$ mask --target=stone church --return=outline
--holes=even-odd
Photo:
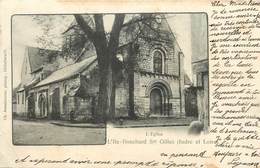
[[[115,118],[126,117],[134,113],[137,117],[185,117],[184,80],[184,56],[172,31],[164,15],[160,14],[151,14],[152,18],[139,23],[137,22],[122,28],[120,35],[120,43],[117,56],[117,76],[115,108]],[[86,121],[91,120],[96,109],[97,102],[99,75],[97,60],[94,46],[83,33],[75,21],[63,33],[63,46],[62,51],[54,51],[30,47],[27,47],[22,72],[22,82],[17,92],[17,114],[33,118],[42,118],[68,120],[82,120]],[[58,60],[59,56],[65,59],[74,58],[75,62],[60,68]],[[90,19],[86,16],[85,19]]]

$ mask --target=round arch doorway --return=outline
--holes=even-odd
[[[150,107],[149,116],[159,117],[166,116],[164,117],[168,116],[173,113],[172,108],[170,101],[170,100],[172,97],[172,92],[169,84],[165,81],[161,79],[157,79],[153,81],[152,81],[149,83],[145,93],[146,96],[149,97],[150,103]]]
[[[40,111],[40,116],[43,117],[47,117],[47,102],[45,97],[42,93],[41,95],[40,93],[38,106]]]
[[[155,88],[151,91],[150,96],[150,113],[153,115],[163,115],[163,96],[161,90],[159,88]]]

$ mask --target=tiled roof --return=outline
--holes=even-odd
[[[37,87],[45,85],[56,82],[64,80],[69,78],[83,71],[84,70],[92,63],[96,60],[96,56],[93,56],[83,60],[80,62],[69,65],[55,71],[51,74],[45,79],[39,82],[35,87]]]
[[[27,47],[28,51],[28,56],[31,69],[31,72],[33,72],[43,67],[45,65],[43,64],[48,64],[50,62],[50,58],[58,55],[59,51],[54,50],[42,49],[34,47]]]

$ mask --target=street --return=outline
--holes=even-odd
[[[104,144],[106,139],[106,132],[105,128],[85,128],[69,127],[59,126],[51,124],[47,121],[29,121],[13,120],[13,143],[16,145],[50,145],[79,144],[77,145],[84,144]]]

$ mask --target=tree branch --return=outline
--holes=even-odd
[[[84,32],[88,37],[89,39],[93,41],[94,39],[94,32],[92,28],[88,25],[82,16],[83,15],[75,14],[74,16],[78,24]]]
[[[126,27],[132,24],[133,24],[143,21],[143,18],[139,17],[141,18],[139,18],[135,20],[131,19],[131,20],[123,24],[122,27]]]
[[[150,19],[153,17],[146,17],[142,14],[137,18],[138,17],[133,18],[127,22],[122,25],[122,27],[126,27],[132,24],[133,24],[145,21]]]
[[[116,55],[117,50],[113,50],[113,49],[118,47],[119,41],[120,32],[124,21],[125,15],[126,14],[117,14],[116,13],[115,18],[112,28],[110,35],[110,37],[108,47],[110,49],[112,49],[111,53],[112,55]]]
[[[158,38],[160,38],[160,31],[159,31],[152,27],[152,25],[150,25],[145,22],[142,23],[147,26],[147,27],[158,35]]]
[[[156,17],[150,16],[148,17],[142,14],[141,15],[140,17],[135,19],[131,19],[127,22],[122,25],[122,27],[126,27],[132,24],[134,24],[139,22],[148,21],[146,20],[156,19]],[[161,18],[162,20],[167,18],[165,17]]]
[[[97,42],[101,42],[99,41],[105,42],[105,44],[102,44],[106,46],[106,40],[107,42],[106,37],[104,25],[103,16],[102,14],[95,14],[94,17],[95,25],[96,29],[95,36],[96,37],[95,40]]]

